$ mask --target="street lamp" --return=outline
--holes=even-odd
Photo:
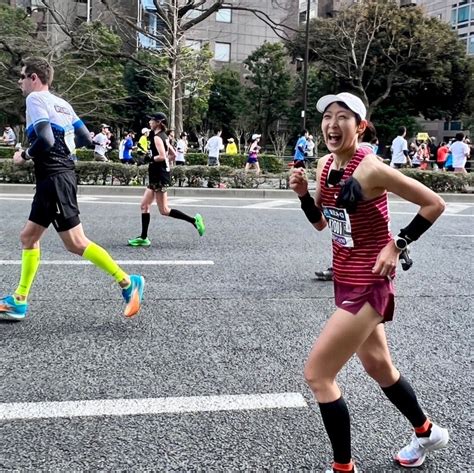
[[[306,129],[306,120],[307,100],[308,92],[307,94],[308,82],[308,74],[309,52],[309,33],[310,11],[310,0],[307,0],[306,14],[305,37],[305,48],[303,66],[303,108],[301,112],[302,124],[302,129]]]

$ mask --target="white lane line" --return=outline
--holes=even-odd
[[[291,202],[296,207],[262,207],[259,203],[258,207],[253,206],[231,205],[211,205],[199,203],[193,204],[179,204],[180,206],[185,207],[203,208],[224,209],[249,210],[276,210],[295,211],[302,212],[297,202]],[[91,204],[95,205],[98,204],[114,205],[137,206],[137,202],[124,202],[102,201],[84,201],[80,203],[84,205]],[[451,217],[474,218],[474,214],[470,214],[452,213],[444,212],[442,217]],[[0,197],[0,200],[26,201],[31,202],[31,198],[12,198]],[[414,210],[410,212],[390,212],[391,215],[413,215],[417,212]]]
[[[446,203],[446,209],[451,213],[460,213],[464,211],[469,209],[473,209],[473,206],[468,204],[452,203],[447,202],[449,203]]]
[[[300,393],[276,393],[275,394],[233,395],[137,399],[93,400],[58,402],[19,403],[6,403],[0,404],[0,420],[22,420],[26,419],[104,416],[118,416],[200,412],[252,410],[296,408],[306,408],[307,404],[303,397]]]
[[[450,237],[467,238],[474,238],[474,235],[469,235],[451,234],[444,234],[439,236],[446,237]]]
[[[286,199],[288,200],[268,200],[264,202],[260,202],[243,206],[243,208],[250,209],[269,209],[278,207],[282,205],[293,205],[296,203],[290,199]]]
[[[214,265],[214,262],[210,260],[116,260],[117,264],[122,265],[158,265],[156,266],[165,265],[188,266],[194,265],[198,266],[207,265]],[[93,264],[88,261],[82,260],[42,260],[40,265],[88,265]],[[23,261],[19,260],[0,260],[0,265],[21,265]]]

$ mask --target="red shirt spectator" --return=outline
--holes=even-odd
[[[446,161],[449,150],[448,146],[446,144],[442,144],[442,146],[440,146],[437,152],[437,163],[443,163]]]

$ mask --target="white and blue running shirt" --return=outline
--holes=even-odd
[[[56,96],[48,91],[31,92],[26,99],[26,132],[31,147],[38,138],[37,127],[41,124],[49,123],[53,132],[54,140],[54,144],[51,149],[41,152],[41,148],[33,157],[37,178],[42,178],[62,172],[74,169],[75,141],[75,130],[83,126],[83,122],[78,117],[69,103],[61,98]]]

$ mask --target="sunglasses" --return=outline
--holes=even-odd
[[[20,78],[21,80],[25,80],[27,78],[31,78],[32,74],[20,74]]]

